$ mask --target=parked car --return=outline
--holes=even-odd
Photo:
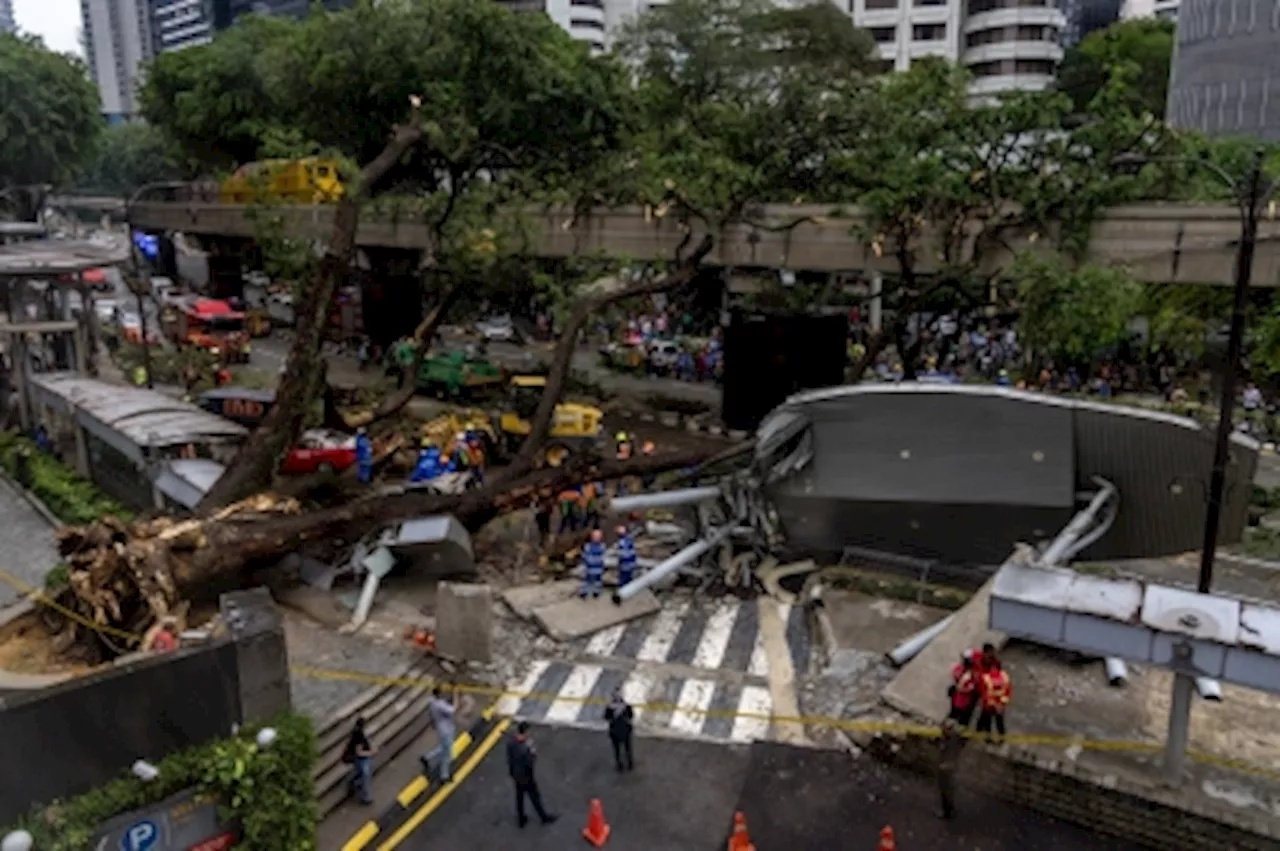
[[[357,461],[355,438],[344,433],[323,429],[305,431],[298,445],[289,452],[282,465],[281,473],[292,475],[303,475],[319,472],[333,473],[340,472],[354,465]]]
[[[477,322],[476,327],[477,332],[486,340],[490,342],[507,342],[520,343],[521,337],[509,314],[501,314],[488,317]]]

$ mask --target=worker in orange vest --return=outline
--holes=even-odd
[[[1012,685],[1008,673],[1003,670],[997,657],[991,656],[986,661],[986,671],[980,679],[980,702],[981,710],[976,728],[979,733],[990,735],[994,726],[1000,737],[1006,734],[1005,716],[1012,692]]]
[[[962,728],[969,727],[978,701],[979,677],[975,670],[971,655],[966,655],[953,669],[953,682],[948,691],[951,705],[948,717]]]

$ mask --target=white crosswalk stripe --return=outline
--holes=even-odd
[[[509,687],[519,695],[502,698],[498,712],[534,721],[603,727],[602,704],[617,687],[636,710],[636,723],[645,731],[740,743],[770,738],[773,702],[768,686],[769,665],[758,627],[758,601],[729,598],[692,605],[689,600],[673,601],[654,617],[614,626],[597,633],[556,659],[534,661]],[[807,636],[800,607],[777,605],[795,659],[807,658]]]

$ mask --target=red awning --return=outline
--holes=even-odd
[[[92,284],[105,283],[105,273],[103,269],[99,268],[90,268],[83,271],[82,276],[84,282]]]

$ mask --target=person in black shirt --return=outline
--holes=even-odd
[[[362,804],[369,805],[373,804],[372,789],[372,757],[375,751],[364,730],[365,722],[363,717],[357,717],[343,754],[343,761],[353,766],[352,774],[348,782],[349,793],[357,794]]]
[[[559,817],[554,814],[548,814],[544,808],[535,776],[535,770],[537,754],[533,743],[529,735],[529,724],[522,720],[517,726],[516,734],[507,742],[507,760],[509,773],[515,785],[517,818],[518,825],[523,828],[528,822],[525,812],[524,802],[527,797],[543,824],[550,824]]]
[[[609,735],[613,748],[616,766],[619,772],[635,769],[632,748],[632,743],[634,720],[634,710],[626,701],[620,688],[614,690],[610,701],[605,710],[604,717],[609,726]]]

